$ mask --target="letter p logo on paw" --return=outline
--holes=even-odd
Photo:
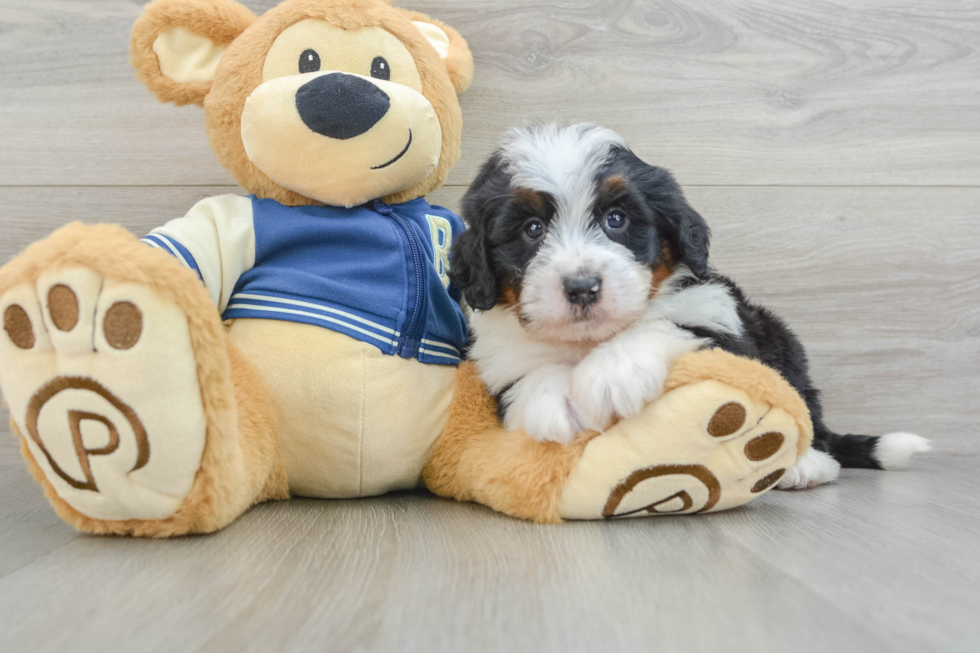
[[[0,332],[0,387],[28,451],[55,493],[75,510],[91,518],[106,520],[163,519],[173,516],[192,489],[201,462],[206,434],[206,423],[187,318],[176,304],[157,296],[152,287],[103,278],[88,268],[57,268],[8,290],[0,299],[3,328]]]
[[[721,492],[720,482],[705,466],[697,464],[689,465],[667,464],[640,469],[631,474],[613,490],[602,512],[606,518],[706,511],[711,509],[719,500]]]
[[[150,447],[146,432],[135,411],[93,379],[82,377],[57,377],[41,388],[30,400],[25,425],[29,435],[44,455],[53,471],[74,489],[99,492],[92,470],[91,457],[116,455],[128,459],[135,455],[135,461],[128,473],[137,470],[149,463]],[[49,434],[71,434],[71,452],[66,442],[44,442],[39,432],[39,422],[46,406],[53,406],[46,418],[55,420],[67,417],[69,430],[54,428],[44,429]],[[87,422],[101,425],[107,433],[107,441],[96,444],[87,441],[81,425]],[[135,444],[135,448],[121,441],[119,428],[115,425],[121,421],[123,429]],[[93,405],[91,410],[80,410],[59,405],[66,402],[79,405]],[[89,439],[98,437],[90,434]],[[66,469],[77,473],[72,475]]]

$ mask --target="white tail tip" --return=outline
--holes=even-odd
[[[931,442],[927,439],[915,434],[904,432],[897,432],[881,436],[875,447],[875,457],[883,469],[888,470],[904,469],[908,467],[913,454],[926,452],[932,449]]]

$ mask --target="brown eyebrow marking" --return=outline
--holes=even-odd
[[[625,177],[620,174],[615,174],[605,179],[599,186],[597,190],[595,204],[596,208],[600,210],[605,210],[629,193],[630,187],[630,183]]]
[[[616,195],[628,190],[630,186],[628,181],[621,175],[617,174],[609,177],[605,180],[600,190],[601,195]]]
[[[521,187],[514,190],[513,194],[515,201],[529,208],[539,215],[543,215],[548,210],[548,202],[544,193]]]

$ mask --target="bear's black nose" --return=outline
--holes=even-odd
[[[390,106],[390,97],[376,85],[360,77],[341,73],[331,73],[317,78],[300,87],[296,95],[296,105],[303,122],[314,132],[335,139],[349,139],[367,132],[386,114]]]

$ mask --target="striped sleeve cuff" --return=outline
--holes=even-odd
[[[195,259],[187,249],[173,238],[157,233],[151,233],[142,239],[142,242],[166,252],[172,255],[180,261],[183,265],[196,273],[199,278],[203,281],[203,277],[197,264]]]
[[[456,347],[449,343],[436,339],[432,336],[422,338],[418,357],[420,362],[432,364],[457,365],[461,360],[461,353]]]

